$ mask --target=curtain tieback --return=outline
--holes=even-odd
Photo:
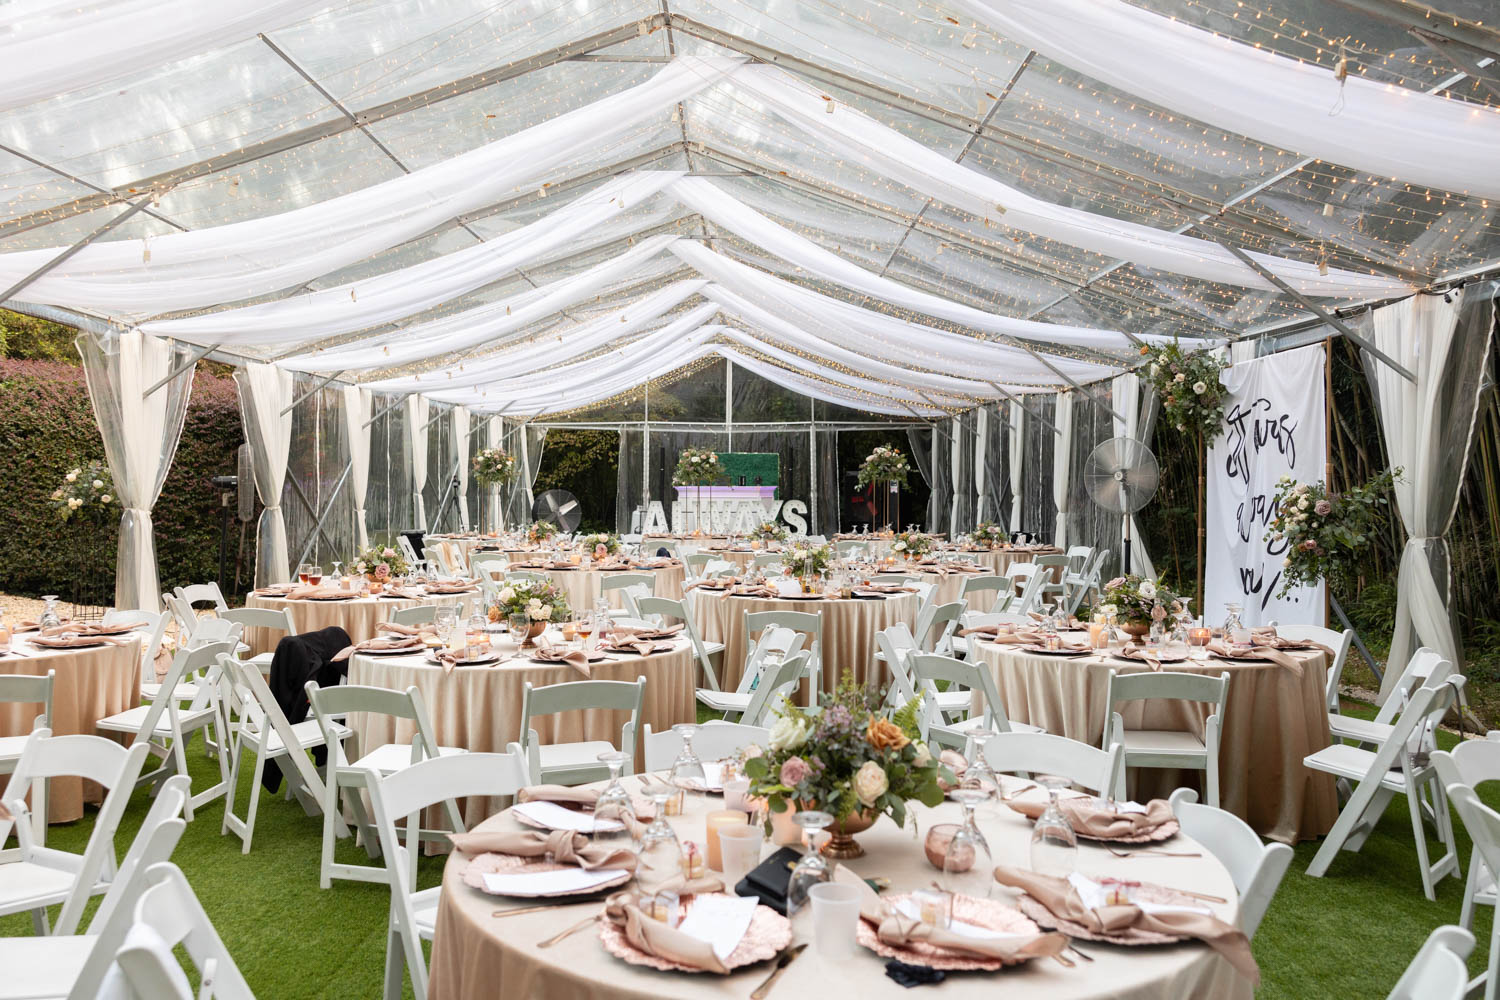
[[[274,504],[263,504],[263,513],[268,512],[280,512],[281,506],[279,502]]]

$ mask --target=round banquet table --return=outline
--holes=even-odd
[[[913,628],[920,601],[916,594],[898,594],[882,600],[827,598],[810,599],[727,596],[726,592],[695,588],[690,592],[695,623],[703,639],[725,644],[719,682],[725,691],[734,691],[739,683],[748,646],[745,628],[745,613],[769,611],[793,611],[819,614],[822,618],[822,690],[833,691],[844,674],[851,673],[860,684],[888,684],[883,666],[873,658],[877,648],[876,633],[901,621]]]
[[[962,553],[968,558],[995,574],[1004,575],[1011,564],[1030,562],[1040,555],[1059,555],[1062,551],[1052,546],[1029,546],[992,549],[972,548],[951,548],[946,551]]]
[[[771,971],[771,961],[750,965],[728,974],[663,972],[629,964],[606,953],[593,926],[572,934],[546,950],[537,944],[601,910],[599,899],[496,920],[493,912],[536,902],[487,895],[461,881],[469,858],[455,851],[446,862],[431,954],[429,996],[434,1000],[560,1000],[654,1000],[668,998],[744,1000]],[[921,992],[937,1000],[988,1000],[999,995],[1040,1000],[1250,1000],[1251,984],[1205,944],[1190,941],[1172,945],[1125,947],[1080,943],[1094,962],[1076,960],[1073,968],[1042,959],[991,973],[951,972],[945,982]],[[1212,854],[1181,833],[1170,841],[1173,850],[1202,853],[1202,857],[1176,858],[1142,855],[1118,860],[1096,843],[1080,841],[1076,865],[1085,874],[1143,881],[1210,894],[1234,901],[1237,897],[1231,876]],[[885,959],[860,948],[853,957],[831,960],[818,954],[815,944],[787,968],[772,994],[785,1000],[821,996],[904,997],[910,994],[884,976]],[[884,817],[858,838],[867,855],[845,863],[858,875],[890,878],[893,893],[921,888],[940,875],[923,856],[920,839]],[[998,863],[1025,865],[1029,855],[1031,822],[1004,807],[980,824]],[[706,810],[720,808],[715,796],[707,804],[671,821],[680,839],[704,841]],[[949,802],[932,809],[913,802],[908,807],[923,835],[933,823],[958,821],[959,807]],[[524,830],[520,823],[503,812],[483,822],[481,829]],[[1227,923],[1236,920],[1238,903],[1202,903]],[[800,914],[793,920],[794,942],[808,942],[810,918]],[[1017,893],[997,884],[997,899],[1012,903]],[[643,787],[638,777],[624,779],[632,793]],[[1006,786],[1015,790],[1027,782],[1005,778]],[[762,858],[775,849],[765,844]]]
[[[497,664],[454,667],[451,671],[426,661],[422,655],[378,656],[356,653],[350,660],[349,683],[401,690],[415,686],[422,692],[439,745],[463,748],[473,752],[504,752],[510,742],[519,741],[524,683],[541,686],[585,679],[579,670],[567,664],[541,664],[520,653],[508,636],[496,635],[491,642],[503,659]],[[659,733],[676,724],[696,722],[695,693],[696,663],[689,640],[675,640],[673,651],[648,655],[610,654],[608,660],[590,665],[590,679],[632,681],[644,675],[646,681],[640,722]],[[617,746],[628,711],[590,711],[563,713],[534,719],[534,726],[544,743],[607,740]],[[361,754],[391,742],[409,743],[414,732],[411,722],[367,713],[352,713],[348,718]],[[471,826],[493,813],[500,803],[473,797],[465,802],[464,821]],[[554,642],[561,642],[552,629],[549,633]]]
[[[423,595],[416,599],[376,596],[352,597],[346,600],[292,600],[282,597],[259,596],[252,592],[246,598],[247,608],[289,609],[295,630],[299,634],[334,626],[342,627],[356,643],[374,637],[379,623],[389,620],[395,610],[425,605],[460,605],[460,614],[465,603],[479,596],[479,590],[454,595],[428,594],[419,587],[411,587]],[[242,639],[250,648],[249,656],[273,651],[283,633],[264,628],[246,628]]]
[[[1238,815],[1263,836],[1291,844],[1326,834],[1339,814],[1333,777],[1304,767],[1302,758],[1331,744],[1324,698],[1327,657],[1321,650],[1287,651],[1299,666],[1295,670],[1269,662],[1187,661],[1163,666],[1171,671],[1230,675],[1219,748],[1221,807]],[[1100,654],[1069,658],[1025,652],[1011,646],[982,641],[970,644],[991,670],[1008,717],[1098,747],[1103,736],[1109,672],[1134,673],[1150,669],[1145,664]],[[1121,713],[1127,729],[1190,730],[1201,739],[1210,705],[1173,700],[1124,702]],[[1132,799],[1164,798],[1179,785],[1201,787],[1201,771],[1146,768],[1130,770],[1129,786]]]
[[[53,703],[50,727],[54,735],[96,734],[95,723],[102,718],[136,707],[140,702],[142,634],[130,633],[126,642],[86,648],[50,649],[32,645],[23,633],[12,638],[12,650],[21,655],[0,655],[0,673],[42,675],[54,670]],[[82,778],[65,776],[49,780],[47,810],[50,823],[70,822],[82,818],[85,802],[99,803],[104,796],[100,785]],[[31,733],[36,716],[43,712],[42,704],[0,703],[0,737],[24,737]]]
[[[655,577],[654,595],[674,599],[682,599],[685,573],[682,563],[655,569],[639,568],[606,569],[584,568],[562,568],[556,565],[548,567],[530,567],[523,560],[511,563],[511,570],[543,572],[566,597],[570,607],[575,613],[592,608],[595,602],[602,594],[601,585],[606,577],[623,573],[646,573]]]

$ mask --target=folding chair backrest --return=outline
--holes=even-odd
[[[219,1000],[254,1000],[253,993],[180,869],[169,862],[153,866],[145,875],[150,884],[136,902],[135,921],[115,959],[134,996],[180,1000],[215,998]],[[173,951],[181,946],[197,970],[201,987],[195,995]]]
[[[1103,736],[1104,745],[1121,738],[1123,727],[1122,717],[1115,709],[1121,702],[1141,700],[1171,700],[1210,703],[1215,706],[1210,715],[1222,719],[1229,681],[1229,672],[1222,672],[1219,676],[1175,671],[1145,671],[1122,674],[1111,668],[1108,677],[1105,728]]]
[[[891,683],[887,690],[886,703],[898,707],[907,703],[915,698],[917,688],[911,673],[909,659],[917,650],[916,643],[905,623],[898,622],[876,633],[877,646],[882,654],[891,676]]]
[[[709,562],[717,558],[714,553],[707,551],[698,551],[683,557],[684,564],[690,576],[697,576],[702,575],[703,570]]]
[[[1374,721],[1389,723],[1410,699],[1413,691],[1427,683],[1435,676],[1441,678],[1454,670],[1451,662],[1443,658],[1440,653],[1428,647],[1420,647],[1413,653],[1387,698],[1377,711]]]
[[[967,609],[967,602],[960,600],[920,610],[916,620],[917,627],[913,634],[920,648],[928,652],[942,649],[948,642],[952,633],[957,627]]]
[[[1450,751],[1437,751],[1432,756],[1432,761],[1439,773],[1444,786],[1455,783],[1464,785],[1477,790],[1483,783],[1490,781],[1500,781],[1500,740],[1490,739],[1462,741]]]
[[[1008,605],[1006,609],[1023,615],[1035,609],[1037,605],[1041,603],[1041,595],[1048,581],[1048,574],[1040,572],[1033,572],[1027,579],[1020,598]]]
[[[754,555],[753,560],[753,566],[756,568],[763,568],[768,566],[779,565],[783,560],[783,555],[779,552],[761,552]]]
[[[164,605],[177,625],[179,641],[184,639],[191,634],[198,621],[197,615],[190,603],[173,594],[163,593],[162,600]]]
[[[770,654],[777,651],[783,660],[799,651],[808,637],[804,634],[782,626],[772,626],[763,630],[758,638],[749,638],[750,646],[747,651],[746,660],[737,691],[742,694],[750,692],[758,686]]]
[[[600,585],[601,593],[624,589],[634,586],[645,586],[650,594],[654,594],[656,579],[656,575],[651,573],[610,572],[602,575]]]
[[[408,626],[417,626],[435,621],[436,606],[428,604],[398,608],[392,611],[390,619],[393,623]]]
[[[835,543],[835,552],[837,557],[845,559],[855,556],[867,556],[867,546],[862,542],[851,540],[840,540]]]
[[[224,618],[215,617],[195,618],[190,632],[179,646],[193,649],[222,642],[237,643],[243,632],[243,625]]]
[[[713,721],[700,726],[692,738],[695,754],[703,761],[717,761],[736,756],[746,745],[755,744],[765,748],[769,739],[769,729],[763,726],[717,721]],[[682,737],[671,729],[655,733],[647,723],[643,728],[642,742],[644,767],[645,771],[662,771],[670,768],[682,748]]]
[[[295,627],[288,610],[284,608],[251,608],[228,609],[219,615],[220,620],[240,625],[242,630],[248,628],[264,628],[280,632],[287,636],[296,634]]]
[[[779,664],[769,666],[762,672],[760,680],[741,719],[746,725],[759,726],[768,724],[768,720],[780,703],[780,695],[784,689],[796,686],[807,667],[811,654],[809,650],[801,650],[789,656]]]
[[[1327,707],[1330,712],[1337,712],[1339,708],[1339,686],[1354,637],[1353,630],[1337,630],[1315,625],[1286,625],[1278,627],[1278,634],[1284,638],[1314,641],[1329,648],[1333,654],[1333,659],[1328,665],[1325,687]]]
[[[987,574],[985,575],[969,576],[964,579],[960,595],[967,598],[970,593],[1007,593],[1013,586],[1011,578],[1001,575]],[[982,602],[974,601],[975,606],[982,606]]]
[[[622,727],[620,749],[633,760],[634,751],[646,680],[642,675],[634,682],[597,680],[574,681],[534,688],[529,681],[524,684],[521,731],[523,736],[522,747],[527,753],[530,772],[536,775],[540,770],[540,738],[530,724],[533,718],[573,711],[610,710],[631,712],[630,718]]]
[[[907,574],[898,572],[875,574],[870,578],[872,583],[894,584],[904,586],[914,586],[920,582],[918,579]]]
[[[980,692],[985,702],[984,714],[985,728],[990,731],[1010,732],[1011,728],[993,676],[987,667],[981,661],[963,661],[952,657],[928,653],[916,653],[908,659],[914,685],[923,693],[923,710],[918,717],[932,722],[941,720],[936,708],[937,684],[943,682]]]
[[[105,613],[103,620],[104,625],[144,623],[148,636],[142,658],[142,683],[155,680],[154,664],[164,639],[166,629],[173,619],[169,611],[159,612],[124,610],[112,610]]]
[[[1020,585],[1030,581],[1032,576],[1036,574],[1037,567],[1034,563],[1027,561],[1012,562],[1006,569],[1006,574],[1012,579],[1013,585]]]
[[[509,570],[504,574],[506,582],[535,582],[546,583],[550,581],[550,577],[544,572],[529,570]]]
[[[962,619],[963,627],[970,629],[993,625],[1008,624],[1023,626],[1028,626],[1034,624],[1029,616],[1006,611],[985,613],[973,612],[966,612]]]
[[[397,535],[396,542],[397,548],[400,550],[404,558],[409,565],[418,561],[419,557],[415,548],[409,538],[404,535]]]
[[[822,616],[815,613],[779,610],[760,612],[745,612],[745,634],[747,639],[756,635],[767,627],[778,626],[791,629],[806,637],[808,657],[804,662],[811,678],[816,682],[821,671]],[[809,697],[815,700],[817,690],[812,690]]]
[[[1474,947],[1474,937],[1469,931],[1456,925],[1444,925],[1433,930],[1388,996],[1388,1000],[1462,1000],[1467,994],[1467,960]]]
[[[229,608],[217,582],[211,581],[207,583],[182,586],[174,588],[174,595],[185,602],[191,607],[201,603],[208,603],[213,605],[215,611],[221,613]]]
[[[250,663],[237,660],[227,655],[221,655],[218,661],[224,677],[230,679],[232,694],[244,713],[240,722],[269,741],[269,734],[275,732],[289,752],[280,762],[284,772],[287,760],[296,769],[305,786],[314,797],[320,797],[322,783],[307,754],[300,749],[303,744],[293,731],[290,723],[257,667]]]
[[[32,728],[39,726],[50,726],[52,718],[52,702],[56,671],[49,669],[45,675],[0,674],[0,703],[23,704],[36,704],[42,709],[35,718]]]
[[[1061,776],[1097,794],[1108,794],[1111,788],[1117,798],[1124,798],[1123,747],[1114,743],[1105,751],[1065,737],[1045,733],[1009,732],[989,735],[983,742],[982,752],[993,770],[998,773],[1026,772],[1033,774],[1048,774]]]
[[[503,575],[509,564],[508,556],[501,552],[484,552],[476,551],[470,554],[469,562],[472,575],[481,581],[490,581],[496,579],[503,579]]]
[[[1455,783],[1447,786],[1446,790],[1450,799],[1484,864],[1491,872],[1500,871],[1500,813],[1481,801],[1475,789],[1471,785]]]
[[[1076,573],[1083,571],[1094,552],[1093,547],[1085,545],[1075,545],[1068,548],[1065,554],[1070,570]]]
[[[308,681],[305,687],[311,709],[335,758],[342,757],[343,746],[337,735],[336,718],[353,713],[377,714],[412,722],[413,728],[411,764],[438,755],[438,749],[429,713],[419,689],[413,685],[402,691],[363,685],[340,685],[322,688],[314,681]],[[366,753],[374,747],[361,747]]]
[[[1293,856],[1291,847],[1278,843],[1264,844],[1252,828],[1240,818],[1225,810],[1198,803],[1196,792],[1188,788],[1178,788],[1170,797],[1172,810],[1184,833],[1212,852],[1230,874],[1239,896],[1238,926],[1249,937],[1253,937],[1271,902]]]
[[[721,691],[719,679],[710,659],[705,645],[692,614],[692,607],[687,600],[654,596],[634,598],[638,614],[656,616],[662,619],[675,618],[685,623],[683,631],[691,642],[695,658],[703,671],[705,680],[711,690]]]
[[[1436,726],[1448,709],[1456,703],[1466,678],[1457,674],[1445,676],[1430,676],[1427,682],[1413,692],[1405,708],[1393,722],[1390,736],[1375,751],[1366,780],[1370,780],[1372,776],[1383,776],[1393,768],[1401,765],[1403,755],[1414,741],[1413,736],[1419,730],[1425,732]]]

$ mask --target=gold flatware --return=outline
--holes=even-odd
[[[1171,891],[1193,898],[1209,902],[1224,904],[1228,903],[1227,899],[1215,895],[1180,889],[1167,887]]]
[[[1149,855],[1167,857],[1181,857],[1200,858],[1204,856],[1199,852],[1176,852],[1146,848],[1134,850],[1122,850],[1106,844],[1107,849],[1111,855],[1121,858],[1128,858],[1140,855]]]
[[[783,951],[776,960],[775,968],[767,977],[750,995],[750,1000],[763,1000],[789,965],[804,951],[808,944],[804,943],[789,948]]]
[[[1002,801],[1009,801],[1039,786],[1033,783],[1024,786],[1008,794],[1002,795]]]
[[[1060,953],[1050,956],[1056,961],[1065,967],[1072,968],[1076,967],[1077,964]]]
[[[600,915],[596,914],[582,920],[559,933],[539,943],[538,948],[549,948],[571,935],[595,923]]]
[[[1080,958],[1088,962],[1095,962],[1095,958],[1083,951],[1079,950],[1074,944],[1073,939],[1069,938],[1068,950]]]
[[[527,914],[556,909],[581,903],[594,902],[593,898],[566,902],[533,905],[509,909],[492,911],[492,917],[506,917]]]

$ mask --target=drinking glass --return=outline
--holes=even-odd
[[[758,825],[732,825],[719,828],[717,833],[720,843],[720,854],[726,889],[733,894],[736,887],[760,862],[760,854],[764,841],[764,830]]]
[[[298,570],[298,581],[303,584],[308,584],[311,571],[311,564],[304,563],[299,565]]]
[[[960,788],[981,793],[982,797],[976,804],[981,812],[987,819],[995,817],[1001,795],[1000,781],[985,757],[982,743],[975,743],[975,760],[970,763],[960,780]]]
[[[598,754],[597,759],[608,768],[610,773],[610,784],[598,795],[593,814],[597,827],[592,838],[593,843],[608,848],[634,848],[634,837],[631,831],[634,819],[634,806],[630,795],[620,781],[628,755],[618,750],[612,750]],[[601,829],[597,824],[602,822],[612,822],[620,824],[618,829]]]
[[[530,622],[526,612],[515,612],[508,615],[508,625],[512,640],[519,646],[527,641]]]
[[[702,808],[705,802],[707,785],[706,772],[692,745],[692,740],[698,729],[697,724],[676,724],[671,729],[682,739],[682,748],[672,765],[668,780],[681,794],[680,810],[683,814]]]
[[[1030,858],[1032,870],[1041,874],[1066,877],[1076,869],[1077,838],[1074,830],[1059,806],[1058,791],[1071,783],[1065,778],[1039,774],[1035,780],[1049,791],[1048,805],[1033,827]]]
[[[655,814],[651,823],[642,834],[638,855],[638,874],[644,874],[649,882],[660,883],[680,873],[682,852],[680,843],[667,818],[668,803],[676,793],[673,789],[658,785],[652,785],[649,794],[655,806]]]
[[[452,645],[454,633],[459,627],[457,608],[450,605],[443,605],[436,608],[434,614],[434,624],[438,637],[447,645]]]
[[[804,853],[792,871],[787,890],[787,916],[791,917],[803,908],[808,901],[808,892],[815,885],[832,881],[832,872],[818,845],[818,833],[833,823],[834,817],[829,813],[821,811],[797,811],[793,817],[794,821],[802,830]]]
[[[828,882],[813,885],[807,890],[811,904],[814,945],[818,954],[826,958],[845,959],[852,957],[856,951],[856,933],[860,915],[860,887],[845,883]]]
[[[316,586],[320,584],[323,578],[323,572],[320,565],[309,565],[308,570],[307,582],[309,585]]]
[[[989,845],[977,825],[975,811],[978,805],[988,799],[988,793],[978,788],[958,788],[950,794],[963,807],[963,822],[948,844],[943,863],[943,887],[950,893],[981,899],[988,898],[994,883],[994,865]]]
[[[332,574],[335,579],[341,579],[343,574],[343,563],[339,560],[335,560],[332,564],[333,567]]]
[[[48,628],[55,627],[61,624],[61,620],[56,605],[58,599],[57,595],[47,595],[43,597],[44,603],[44,608],[37,622],[41,628]]]

